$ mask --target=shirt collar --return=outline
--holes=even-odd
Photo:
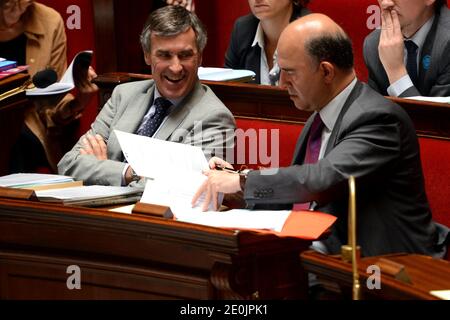
[[[171,99],[163,97],[164,98],[171,102],[174,107],[178,106],[180,102],[184,99],[184,97],[176,99]],[[162,97],[155,84],[155,89],[154,94],[153,103],[154,105],[154,102],[157,98]]]
[[[265,45],[264,36],[264,34],[261,23],[259,21],[258,25],[254,40],[253,39],[252,47],[256,46],[258,44],[261,49],[263,49]]]
[[[431,29],[435,16],[434,14],[414,35],[410,38],[404,40],[410,40],[414,42],[419,48],[422,48],[428,34]]]
[[[355,86],[357,81],[356,76],[349,85],[343,90],[332,100],[323,108],[319,112],[321,118],[328,131],[332,131],[339,115],[343,107],[351,92]]]

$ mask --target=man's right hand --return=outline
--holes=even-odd
[[[393,10],[391,6],[387,7],[384,1],[379,0],[382,13],[381,14],[381,31],[379,44],[378,48],[380,60],[384,68],[389,79],[390,84],[392,84],[407,74],[407,71],[404,62],[404,40],[397,12]]]
[[[90,134],[86,134],[84,138],[82,139],[83,147],[79,150],[81,155],[93,155],[99,160],[107,160],[107,147],[101,135],[97,134],[94,137]]]

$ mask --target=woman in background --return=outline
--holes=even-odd
[[[62,97],[51,96],[50,99],[36,98],[34,105],[25,112],[25,123],[20,136],[13,150],[10,165],[10,172],[34,172],[40,167],[50,167],[53,172],[57,171],[56,165],[63,154],[70,148],[73,143],[68,137],[74,134],[74,128],[84,109],[98,88],[89,81],[97,76],[91,67],[87,73],[83,76],[81,81],[76,81],[77,95],[68,94]],[[66,37],[63,20],[59,13],[53,9],[31,0],[0,0],[0,56],[7,59],[17,61],[18,65],[29,65],[28,71],[32,77],[36,72],[49,68],[55,70],[60,80],[67,67],[66,46]]]
[[[279,36],[286,26],[292,21],[309,13],[309,10],[305,7],[310,0],[248,0],[252,14],[241,17],[236,20],[232,33],[228,49],[225,56],[225,67],[235,69],[245,69],[254,71],[256,75],[255,82],[259,84],[273,85],[277,85],[279,76],[279,71],[276,61],[276,49]]]

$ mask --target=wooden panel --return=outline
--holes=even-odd
[[[30,299],[57,298],[63,299],[134,298],[246,299],[266,299],[305,298],[307,290],[306,277],[301,268],[299,254],[309,246],[310,242],[292,238],[279,238],[273,235],[212,228],[144,216],[113,213],[103,210],[71,207],[14,200],[0,199],[0,288],[0,298],[25,298]],[[67,277],[66,270],[71,264],[81,267],[81,290],[68,290],[66,284]]]
[[[389,299],[420,299],[435,300],[439,298],[431,295],[428,291],[435,290],[448,290],[450,287],[450,262],[440,259],[433,259],[432,257],[414,254],[393,254],[391,255],[362,258],[359,263],[358,269],[360,277],[361,290],[364,298]],[[314,251],[306,251],[301,254],[302,263],[306,271],[311,272],[322,278],[333,281],[345,288],[350,288],[352,284],[351,264],[342,262],[339,256],[327,256]],[[384,258],[404,266],[407,274],[409,275],[411,282],[410,284],[402,282],[389,275],[384,274],[381,268],[381,289],[368,289],[366,285],[366,280],[372,274],[366,272],[369,265],[377,265],[380,258]],[[344,289],[345,292],[349,291]]]

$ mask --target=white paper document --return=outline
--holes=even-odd
[[[201,198],[196,208],[192,208],[191,201],[199,187],[207,179],[202,172],[209,168],[205,155],[200,147],[161,140],[114,130],[125,157],[127,161],[139,176],[150,178],[147,182],[141,202],[167,206],[169,206],[174,214],[180,211],[189,211],[200,212],[200,210],[203,198]],[[223,196],[220,196],[218,204],[221,204]]]
[[[72,177],[60,175],[52,174],[47,174],[25,173],[18,173],[16,174],[12,174],[5,176],[0,177],[0,186],[6,187],[21,188],[28,186],[52,184],[57,183],[61,183],[74,181]]]
[[[406,97],[406,99],[416,100],[420,101],[424,101],[440,103],[450,103],[450,97],[436,97],[418,96],[413,96],[411,97]]]
[[[79,202],[85,200],[97,200],[116,197],[125,197],[133,195],[141,196],[142,188],[120,187],[114,186],[92,185],[90,186],[85,186],[57,189],[36,191],[37,198],[41,201],[70,203],[73,202]]]
[[[68,92],[75,88],[75,83],[73,75],[74,71],[74,65],[76,64],[82,68],[89,68],[92,59],[93,51],[88,50],[79,52],[74,58],[64,74],[62,78],[59,82],[54,83],[45,88],[35,88],[26,90],[26,96],[32,96],[53,95]],[[77,68],[77,72],[79,72],[79,68]]]
[[[204,212],[180,211],[176,214],[174,213],[177,219],[181,221],[215,227],[238,229],[261,229],[281,232],[285,223],[291,212],[292,211],[263,211],[239,209],[228,210],[230,211],[220,212],[212,211]]]
[[[255,77],[255,73],[251,70],[235,69],[222,68],[212,67],[199,67],[198,71],[198,75],[200,80],[216,81],[238,81],[242,82],[251,81]]]
[[[117,137],[123,153],[127,161],[138,175],[149,178],[154,179],[158,177],[166,177],[172,174],[172,172],[194,172],[201,173],[208,168],[208,163],[201,148],[196,146],[189,145],[161,140],[115,130],[114,131]]]
[[[203,170],[208,169],[208,163],[200,147],[187,145],[160,140],[114,130],[117,136],[123,152],[128,162],[138,175],[153,179],[147,181],[143,195],[140,201],[144,203],[148,203],[170,207],[176,219],[180,221],[215,227],[238,229],[261,229],[277,231],[281,231],[291,211],[268,211],[234,210],[223,212],[210,211],[202,212],[203,196],[199,200],[195,207],[192,207],[191,202],[197,190],[206,179]],[[222,204],[223,196],[221,193],[218,200],[218,206]]]

